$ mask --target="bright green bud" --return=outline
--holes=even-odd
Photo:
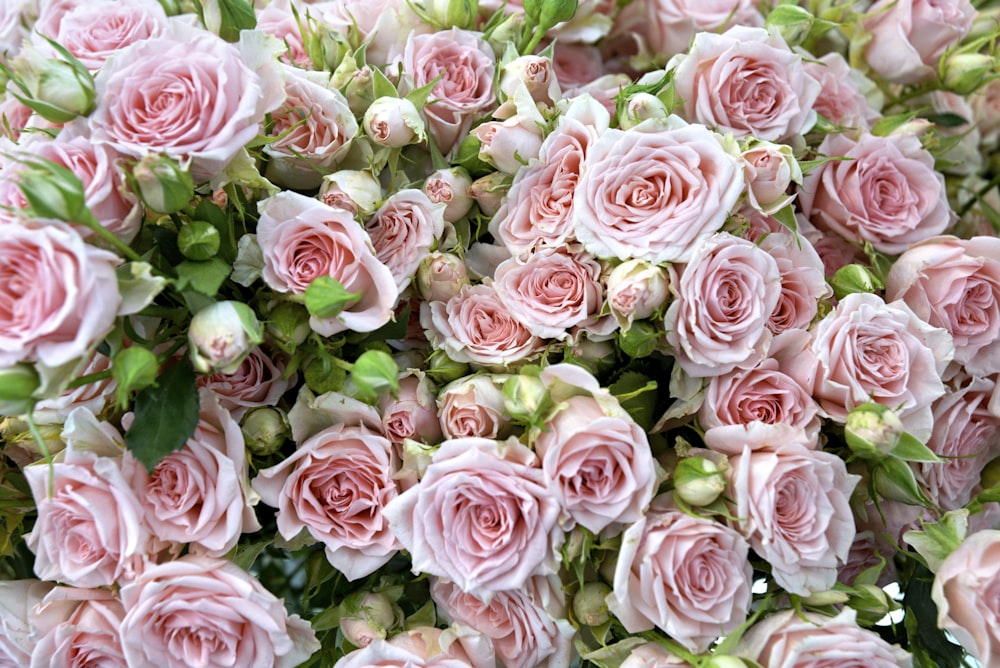
[[[281,302],[268,313],[266,323],[267,332],[270,338],[274,340],[277,345],[287,352],[291,352],[298,346],[304,343],[310,332],[309,320],[310,316],[304,306],[291,302]]]
[[[340,282],[329,276],[321,276],[310,283],[304,294],[306,308],[309,314],[319,319],[333,319],[349,306],[356,303],[361,297],[361,293],[347,291]]]
[[[880,404],[866,403],[851,410],[846,419],[845,438],[852,452],[861,458],[879,460],[888,455],[895,447],[904,429],[896,413],[889,408]]]
[[[849,264],[838,269],[830,282],[836,297],[842,299],[849,294],[858,293],[873,293],[885,287],[883,283],[866,267],[856,264]]]
[[[221,239],[218,229],[210,223],[205,221],[193,221],[183,225],[178,235],[177,243],[182,254],[191,260],[202,261],[214,257],[219,250]]]
[[[575,617],[583,624],[590,626],[596,626],[606,623],[610,618],[608,607],[606,602],[607,596],[611,594],[611,587],[601,582],[590,582],[584,584],[574,596],[572,604]]]
[[[814,17],[805,9],[796,5],[780,4],[769,13],[766,20],[765,27],[776,27],[786,42],[791,46],[799,45],[807,37],[814,22]]]
[[[26,162],[29,168],[18,172],[19,186],[34,216],[72,222],[84,222],[93,218],[87,206],[84,188],[79,178],[71,171],[50,161],[38,160],[31,160]]]
[[[65,49],[50,41],[64,59],[49,58],[33,46],[26,45],[12,63],[14,86],[8,86],[8,91],[45,119],[54,123],[66,123],[79,116],[87,116],[95,107],[96,92],[93,78],[89,71]]]
[[[175,160],[164,155],[149,154],[143,157],[133,168],[130,183],[147,208],[155,212],[166,214],[174,213],[189,205],[194,196],[194,184],[189,170],[183,167]]]
[[[196,313],[191,321],[188,332],[191,361],[196,371],[204,374],[219,372],[227,374],[234,373],[249,353],[263,341],[263,329],[252,309],[245,303],[233,301],[225,301],[212,304]]]
[[[468,364],[462,362],[458,362],[448,357],[441,349],[434,351],[427,360],[428,367],[425,373],[431,380],[440,385],[443,385],[463,377],[469,373],[469,368]]]
[[[390,354],[381,350],[367,350],[354,363],[351,373],[351,379],[361,398],[373,400],[389,392],[397,392],[399,388],[399,376],[400,370]]]
[[[473,29],[478,15],[478,0],[427,0],[426,9],[429,15],[440,27],[445,28],[457,27],[463,29]]]
[[[540,378],[523,374],[519,374],[510,377],[505,381],[502,392],[506,412],[513,417],[531,421],[536,418],[541,407],[546,398],[547,390]]]
[[[0,415],[21,415],[28,412],[33,402],[32,394],[40,387],[40,378],[32,366],[21,363],[0,370]]]
[[[155,383],[158,375],[160,366],[155,354],[148,350],[139,346],[132,346],[118,351],[112,358],[112,376],[116,382],[116,399],[118,407],[124,409],[128,404],[130,393],[138,391]]]
[[[726,488],[726,481],[723,473],[715,463],[708,459],[700,457],[687,457],[679,461],[674,472],[674,494],[683,501],[693,506],[706,506],[716,501]]]
[[[278,408],[267,406],[251,408],[244,416],[241,423],[241,429],[245,440],[246,446],[254,455],[265,456],[276,452],[291,435],[290,427],[285,413]]]
[[[536,24],[547,30],[559,23],[571,20],[578,9],[578,0],[524,0],[523,5],[525,13]]]
[[[945,58],[941,66],[944,85],[946,89],[963,96],[971,94],[997,76],[998,72],[997,61],[995,57],[981,53],[965,53],[957,52]]]

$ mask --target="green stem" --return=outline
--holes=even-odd
[[[25,418],[29,428],[29,432],[32,436],[47,463],[49,468],[48,491],[49,498],[54,495],[54,468],[52,455],[50,453],[47,444],[39,430],[34,418],[34,405],[32,405],[26,413]]]
[[[537,25],[531,39],[525,47],[521,51],[521,55],[531,55],[542,39],[547,29],[541,25]]]
[[[78,387],[109,378],[112,376],[112,371],[110,369],[82,376],[72,381],[67,385],[67,389],[74,389]]]
[[[71,221],[89,229],[99,237],[117,250],[120,254],[133,261],[139,262],[143,261],[142,257],[135,251],[104,227],[90,214],[86,213],[83,220],[79,221]]]

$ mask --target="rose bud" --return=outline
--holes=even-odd
[[[508,174],[514,174],[531,159],[538,157],[543,138],[540,130],[529,121],[516,115],[504,121],[491,121],[481,124],[472,130],[472,134],[480,140],[479,159],[494,165],[500,170]]]
[[[622,111],[622,116],[619,120],[620,127],[626,130],[632,128],[649,119],[654,119],[665,122],[669,115],[666,105],[654,95],[647,93],[636,93],[629,98],[625,107]]]
[[[802,183],[802,172],[790,146],[760,141],[754,143],[740,155],[747,187],[747,202],[756,210],[768,215],[778,211],[789,203],[793,196],[785,194],[791,183]]]
[[[415,105],[405,98],[382,97],[375,100],[365,112],[362,125],[366,134],[377,144],[392,148],[397,148],[423,141],[426,137],[425,123]]]
[[[505,410],[509,415],[531,421],[539,416],[537,414],[545,401],[547,394],[546,386],[539,377],[519,374],[508,378],[503,387],[503,393]]]
[[[189,259],[197,261],[207,260],[215,256],[219,249],[221,241],[220,233],[216,227],[209,222],[196,220],[185,224],[181,227],[177,240],[178,247],[182,254]]]
[[[611,588],[601,582],[589,582],[584,584],[574,596],[572,604],[575,617],[582,623],[588,626],[598,626],[605,623],[611,618],[606,601],[607,596],[611,593]]]
[[[40,379],[36,371],[31,366],[21,363],[0,370],[0,413],[7,415],[20,415],[27,412],[33,402],[32,395],[40,385]]]
[[[264,406],[251,409],[245,414],[240,427],[247,447],[254,455],[265,456],[277,451],[291,434],[290,427],[285,413],[277,408]]]
[[[402,615],[399,609],[386,594],[378,592],[371,592],[366,594],[357,606],[356,610],[341,618],[340,627],[346,638],[354,645],[358,647],[364,647],[371,643],[374,638],[386,638],[390,630],[394,629],[399,625]]]
[[[462,29],[473,29],[478,15],[479,4],[478,0],[429,0],[426,7],[429,16],[441,29],[448,29],[454,27]]]
[[[447,253],[433,252],[422,260],[417,270],[416,283],[420,295],[427,301],[440,301],[445,302],[458,293],[464,286],[469,284],[469,278],[464,261],[456,255]]]
[[[166,214],[174,213],[188,206],[194,196],[194,185],[189,170],[183,167],[175,160],[164,155],[147,154],[132,169],[130,184],[147,208],[155,212]]]
[[[484,216],[492,216],[496,214],[510,186],[510,176],[499,172],[494,172],[473,181],[467,192],[477,203]]]
[[[234,373],[251,350],[263,341],[263,329],[251,308],[243,302],[224,301],[215,303],[199,311],[192,319],[188,333],[191,360],[194,367],[200,373]]]
[[[366,171],[350,170],[341,170],[324,176],[318,197],[321,201],[329,206],[346,210],[352,214],[367,217],[377,209],[383,197],[382,189],[377,179],[370,173]]]
[[[607,301],[612,313],[623,329],[627,329],[634,320],[640,320],[648,318],[665,304],[669,295],[669,279],[665,270],[658,266],[647,261],[632,259],[620,264],[613,269],[607,279]]]
[[[28,44],[12,63],[14,86],[11,90],[29,107],[48,121],[55,123],[66,123],[78,116],[85,116],[94,110],[96,94],[93,77],[87,69],[67,51],[64,55],[71,60],[62,60],[49,58],[36,48]],[[19,93],[13,88],[21,89]]]
[[[427,367],[426,373],[431,380],[439,384],[446,384],[462,377],[469,373],[469,365],[463,362],[459,362],[451,359],[443,350],[437,349],[429,356],[427,363]]]
[[[895,448],[905,430],[897,414],[892,409],[879,404],[867,403],[856,407],[849,412],[846,419],[845,436],[849,447],[854,454],[864,459],[881,459]]]
[[[309,324],[310,316],[305,307],[293,302],[280,302],[267,315],[267,333],[281,349],[290,352],[305,341],[311,331]]]
[[[998,61],[990,55],[979,53],[965,53],[957,52],[945,58],[941,68],[943,73],[942,78],[946,89],[963,96],[973,93],[990,80],[998,71]]]
[[[693,506],[705,506],[714,502],[726,488],[726,481],[722,471],[713,461],[700,457],[687,457],[679,461],[674,473],[675,495],[683,501]]]
[[[439,170],[430,175],[425,182],[422,189],[424,193],[433,203],[445,203],[444,219],[449,222],[454,222],[459,220],[467,214],[474,202],[467,192],[472,181],[467,171],[461,167]]]
[[[504,96],[508,98],[513,97],[516,89],[523,84],[531,97],[535,102],[541,104],[552,105],[562,98],[558,82],[551,59],[534,55],[525,55],[514,59],[503,67],[499,80],[499,87]]]

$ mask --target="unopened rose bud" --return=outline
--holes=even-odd
[[[86,195],[81,181],[74,173],[51,162],[30,159],[25,162],[29,168],[17,171],[18,185],[34,216],[76,223],[83,223],[94,220],[86,204]]]
[[[633,259],[622,263],[615,267],[607,277],[607,300],[609,307],[624,330],[635,320],[646,319],[663,307],[669,296],[669,277],[664,269],[647,261]]]
[[[326,175],[323,179],[318,195],[319,199],[329,206],[349,211],[353,215],[368,216],[376,210],[383,197],[382,188],[378,181],[370,172],[357,170],[342,170]]]
[[[494,172],[473,181],[467,192],[477,203],[483,214],[487,216],[493,216],[499,208],[510,186],[510,177],[500,172]]]
[[[803,603],[810,606],[816,606],[839,605],[845,603],[849,600],[849,596],[846,592],[834,590],[825,590],[827,591],[814,592],[803,598]]]
[[[905,430],[897,414],[891,409],[880,404],[866,403],[851,410],[846,418],[845,435],[848,446],[855,455],[864,459],[881,459],[890,453],[896,446]]]
[[[785,194],[792,183],[801,183],[803,174],[790,146],[761,141],[757,141],[740,154],[746,182],[748,203],[756,210],[769,215],[781,209],[792,200],[792,195]]]
[[[791,46],[799,45],[808,35],[815,19],[806,9],[793,5],[778,5],[767,15],[766,27],[777,28],[786,42]]]
[[[392,148],[398,148],[422,141],[426,138],[425,124],[414,104],[405,98],[381,97],[372,102],[364,114],[363,127],[367,136],[380,145]]]
[[[417,270],[416,279],[417,288],[423,298],[427,301],[438,301],[445,302],[458,293],[464,286],[470,284],[465,262],[455,254],[433,252],[423,259]]]
[[[133,168],[130,183],[146,207],[155,212],[166,214],[174,213],[188,206],[194,196],[194,184],[190,172],[173,159],[163,155],[150,154],[143,157]]]
[[[426,180],[422,189],[424,193],[433,203],[445,203],[444,219],[449,222],[454,222],[459,220],[467,214],[473,203],[472,199],[467,192],[473,181],[464,168],[455,167],[454,168],[438,170],[430,175]]]
[[[578,5],[578,0],[523,0],[524,13],[536,23],[546,29],[550,28],[561,22],[568,21],[575,15]]]
[[[67,60],[50,58],[30,44],[24,47],[13,61],[14,85],[7,88],[29,107],[48,121],[55,123],[66,123],[79,116],[87,116],[95,107],[96,92],[93,78],[88,69],[67,52],[62,54]]]
[[[310,19],[308,29],[304,35],[303,49],[309,57],[317,71],[335,71],[346,58],[355,61],[350,43],[340,31],[334,30],[314,19]]]
[[[479,159],[494,165],[503,172],[513,175],[530,160],[538,157],[541,145],[544,139],[539,128],[516,115],[504,121],[490,121],[477,126],[471,133],[480,140]]]
[[[339,624],[340,629],[347,641],[356,647],[361,648],[366,647],[377,638],[384,639],[387,637],[387,632],[374,626],[365,620],[353,617],[340,618]]]
[[[540,378],[524,374],[518,374],[507,379],[503,387],[504,406],[507,413],[512,416],[530,420],[536,417],[547,395],[546,387]]]
[[[607,596],[611,594],[611,587],[601,582],[590,582],[584,584],[574,596],[572,605],[575,617],[582,623],[588,626],[596,626],[606,623],[610,618],[606,600]]]
[[[433,381],[439,385],[443,385],[463,377],[469,373],[469,365],[465,363],[456,361],[451,359],[441,350],[435,350],[430,356],[427,361],[428,366],[426,372],[427,376]]]
[[[694,506],[705,506],[715,502],[726,489],[726,481],[722,471],[714,462],[702,457],[687,457],[679,461],[674,471],[675,495],[688,504]]]
[[[637,93],[630,97],[622,112],[619,122],[621,128],[627,130],[636,126],[645,121],[652,119],[665,122],[670,114],[666,106],[657,96],[647,93]]]
[[[291,302],[281,302],[270,311],[267,315],[266,327],[268,335],[283,349],[287,352],[293,350],[304,342],[311,331],[309,324],[310,317],[306,309],[301,305]]]
[[[478,14],[479,4],[478,0],[427,0],[426,9],[430,17],[442,28],[446,29],[454,27],[462,29],[470,29],[474,27]]]
[[[504,52],[507,42],[516,43],[520,38],[523,27],[526,23],[526,18],[525,14],[521,12],[508,14],[490,34],[488,41],[495,53],[499,56]]]
[[[263,329],[251,308],[246,303],[231,301],[224,301],[215,303],[197,312],[191,320],[188,332],[191,360],[194,367],[199,373],[234,373],[248,354],[263,341]]]
[[[371,643],[374,638],[385,638],[402,622],[402,612],[385,593],[377,592],[368,592],[357,604],[346,604],[347,614],[341,618],[340,627],[349,641],[356,646],[364,647]]]
[[[930,501],[916,479],[913,468],[906,462],[897,458],[889,457],[880,461],[872,470],[872,476],[877,494],[882,498],[901,502],[905,504],[930,507]]]
[[[855,293],[873,293],[884,288],[884,284],[868,268],[858,264],[849,264],[839,268],[830,280],[830,284],[834,291],[835,296],[839,299],[843,299],[847,295]]]
[[[189,259],[197,261],[207,260],[215,256],[220,247],[221,237],[217,227],[206,221],[192,221],[183,225],[178,234],[177,241],[178,247],[182,254]]]
[[[991,79],[998,73],[998,64],[996,58],[988,54],[976,53],[956,53],[947,57],[942,64],[942,78],[946,89],[960,95],[969,95],[977,90]]]
[[[349,107],[356,116],[365,114],[374,100],[374,76],[370,66],[366,65],[356,69],[348,76],[345,84],[336,88],[342,90],[348,102]],[[344,59],[354,61],[349,57]]]
[[[507,98],[513,97],[516,89],[523,85],[531,97],[538,104],[553,105],[562,97],[551,59],[535,55],[525,55],[514,59],[503,67],[499,81],[499,87],[502,94]]]
[[[9,415],[21,415],[28,411],[33,401],[32,394],[40,387],[40,379],[34,368],[29,365],[21,363],[0,370],[0,414]]]
[[[285,413],[278,408],[266,406],[250,409],[244,416],[240,427],[247,447],[254,455],[265,456],[276,452],[291,435],[290,427]]]

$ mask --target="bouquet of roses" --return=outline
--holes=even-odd
[[[1000,665],[1000,126],[999,7],[974,0],[803,0],[799,3],[739,0],[3,0],[0,20],[0,666],[225,666],[656,667]]]

